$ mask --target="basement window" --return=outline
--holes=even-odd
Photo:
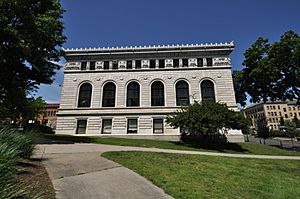
[[[153,134],[163,134],[163,129],[164,131],[163,126],[163,119],[153,119]]]
[[[127,133],[130,134],[137,134],[138,124],[138,123],[137,119],[128,119],[127,126]]]
[[[86,132],[87,120],[86,119],[84,120],[77,120],[77,125],[76,134],[85,134]]]
[[[112,128],[112,119],[103,119],[102,122],[102,134],[111,134]]]

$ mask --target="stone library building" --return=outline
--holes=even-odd
[[[61,92],[61,101],[57,116],[56,133],[74,135],[78,134],[111,136],[175,140],[179,138],[180,130],[172,128],[165,122],[165,118],[183,106],[196,101],[213,101],[226,103],[229,108],[237,110],[232,77],[230,55],[234,48],[234,43],[228,43],[154,46],[92,48],[64,49],[66,62],[64,66],[64,80]],[[227,136],[229,141],[243,141],[243,137],[240,131],[230,130]]]

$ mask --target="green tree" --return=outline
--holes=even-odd
[[[295,123],[297,128],[300,128],[300,121],[297,117],[296,115],[295,115],[292,121]]]
[[[278,100],[290,100],[295,99],[300,100],[300,38],[296,32],[288,31],[282,35],[279,41],[269,44],[268,40],[261,37],[259,37],[255,43],[248,49],[244,52],[245,59],[243,63],[244,67],[241,71],[236,72],[234,76],[234,83],[237,94],[237,101],[242,104],[245,102],[245,93],[249,94],[250,98],[250,102],[257,102],[271,100],[273,101]]]
[[[245,101],[247,100],[246,92],[244,90],[245,86],[244,88],[242,77],[243,79],[244,77],[243,71],[233,71],[232,76],[233,74],[233,80],[235,92],[235,95],[237,102],[241,104],[241,106],[245,106],[246,105]]]
[[[264,123],[263,123],[259,125],[257,131],[257,137],[264,139],[264,143],[265,143],[265,139],[269,138],[271,135],[271,133],[269,127]]]
[[[291,138],[293,146],[294,148],[294,143],[293,141],[296,135],[296,132],[297,126],[295,122],[288,120],[287,119],[284,123],[285,128],[287,136]]]
[[[182,108],[178,111],[171,115],[167,117],[167,123],[171,126],[175,128],[181,128],[182,132],[185,132],[181,135],[184,136],[187,134],[191,136],[201,136],[206,139],[209,138],[209,135],[213,135],[218,133],[220,129],[225,133],[230,129],[245,129],[249,124],[249,120],[243,117],[243,116],[240,112],[236,112],[232,110],[229,110],[226,104],[216,103],[212,102],[202,103],[195,102],[195,103]]]
[[[63,34],[63,24],[61,20],[64,11],[61,6],[58,0],[1,0],[0,3],[0,89],[0,120],[7,118],[13,118],[20,114],[28,102],[27,96],[31,92],[36,90],[41,83],[48,84],[53,83],[53,76],[60,67],[57,62],[62,54],[61,47],[67,38]]]

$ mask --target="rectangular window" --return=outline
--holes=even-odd
[[[202,67],[203,65],[203,58],[198,58],[197,61],[197,65],[198,67]]]
[[[284,112],[286,112],[286,108],[283,108]]]
[[[91,61],[93,62],[90,62],[90,70],[95,70],[95,61]]]
[[[118,61],[113,61],[112,64],[112,69],[117,70],[118,68]]]
[[[159,62],[159,68],[165,68],[165,60],[164,59],[160,59]]]
[[[179,59],[173,59],[173,66],[174,68],[178,68],[179,66]]]
[[[77,125],[76,134],[85,134],[86,132],[87,120],[86,119],[84,120],[77,120]]]
[[[280,109],[280,106],[278,104],[278,109]]]
[[[127,126],[127,133],[130,134],[136,134],[137,132],[138,127],[138,123],[137,119],[128,119]]]
[[[104,61],[104,70],[109,70],[109,61]]]
[[[206,58],[207,64],[207,66],[213,66],[212,62],[212,58]]]
[[[155,68],[156,66],[156,60],[150,60],[150,68]]]
[[[132,69],[132,62],[133,61],[129,60],[127,62],[126,68],[128,69]]]
[[[81,62],[81,70],[86,70],[87,62]]]
[[[289,115],[285,114],[285,118],[288,118],[288,116]]]
[[[102,122],[102,134],[111,134],[112,128],[112,119],[103,119]]]
[[[135,63],[135,69],[141,69],[141,60],[136,60]]]
[[[182,59],[182,66],[184,67],[188,67],[188,59]]]
[[[273,106],[273,110],[276,110],[276,106]]]
[[[163,126],[163,119],[153,119],[153,134],[163,134],[164,131]]]

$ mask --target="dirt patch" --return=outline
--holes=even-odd
[[[44,166],[41,159],[31,159],[29,160],[23,160],[19,162],[17,167],[19,171],[17,177],[24,185],[25,186],[27,191],[29,192],[34,196],[38,195],[41,196],[46,199],[55,199],[55,192],[52,183]]]

